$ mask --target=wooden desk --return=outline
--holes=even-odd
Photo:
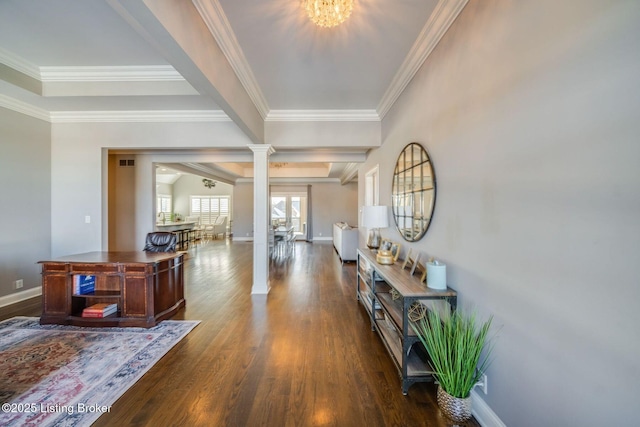
[[[185,306],[184,293],[184,255],[177,253],[151,253],[142,252],[92,252],[62,257],[54,260],[38,262],[42,265],[43,308],[40,324],[65,324],[81,326],[120,326],[153,327],[158,322],[172,316],[181,308]],[[118,313],[104,318],[90,318],[82,317],[82,309],[97,303],[118,303]],[[78,295],[73,292],[74,275],[95,275],[95,292],[85,295]]]

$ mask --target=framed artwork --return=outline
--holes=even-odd
[[[409,249],[402,265],[402,269],[411,268],[412,266],[412,249]]]
[[[420,275],[422,272],[423,268],[425,268],[423,264],[420,261],[420,256],[419,252],[416,256],[413,266],[411,270],[411,275],[414,275],[417,271]]]
[[[413,275],[420,258],[420,253],[416,251],[415,253],[412,249],[409,249],[406,257],[403,264],[403,269],[408,269],[410,270],[410,274]]]
[[[399,243],[391,242],[391,246],[390,249],[395,263],[397,261],[400,254],[401,246]]]
[[[386,239],[382,239],[379,249],[380,250],[385,250],[390,251],[392,248],[392,243],[391,241]]]

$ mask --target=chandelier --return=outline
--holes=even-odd
[[[354,0],[303,0],[303,5],[310,19],[318,26],[327,28],[337,26],[346,20],[352,12]]]
[[[216,181],[214,181],[206,178],[202,180],[202,181],[205,187],[211,189],[211,188],[216,186]]]

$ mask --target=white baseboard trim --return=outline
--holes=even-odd
[[[255,239],[252,237],[236,237],[234,236],[232,240],[235,241],[247,242],[250,241],[252,242]]]
[[[41,286],[32,288],[11,294],[6,296],[0,297],[0,307],[2,307],[17,303],[31,298],[36,297],[42,294],[42,290]]]
[[[472,413],[475,418],[482,427],[507,427],[486,403],[474,389],[471,393],[472,401]]]
[[[317,236],[313,238],[313,241],[331,241],[334,239],[331,237],[319,237]]]

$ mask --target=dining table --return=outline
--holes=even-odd
[[[273,231],[275,251],[274,251],[278,256],[282,256],[286,257],[290,256],[292,252],[290,246],[293,242],[294,238],[294,226],[285,226],[281,225],[273,228]]]

